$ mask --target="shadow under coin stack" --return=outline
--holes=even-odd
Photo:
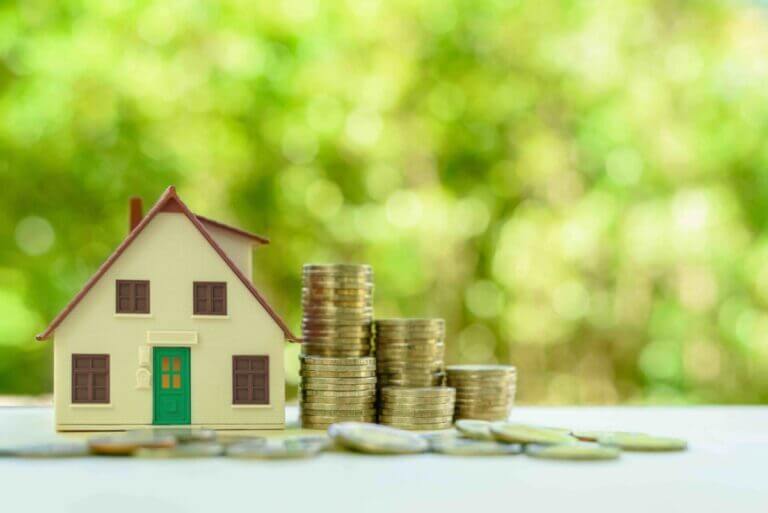
[[[376,382],[375,358],[371,357],[371,338],[373,275],[369,265],[330,264],[326,265],[305,265],[303,272],[302,307],[303,307],[300,405],[302,426],[312,429],[325,429],[332,423],[344,421],[374,422],[375,418]]]
[[[448,429],[453,423],[455,390],[445,387],[444,356],[445,325],[443,319],[382,319],[374,322],[378,384],[380,388],[379,407],[379,423],[404,429],[419,430]]]
[[[448,385],[456,389],[455,419],[472,419],[493,421],[498,420],[507,420],[514,402],[516,389],[516,370],[514,366],[500,365],[449,365],[447,370]]]

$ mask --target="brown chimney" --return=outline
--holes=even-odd
[[[129,233],[132,232],[141,221],[143,217],[143,212],[142,199],[139,197],[132,197],[129,204],[130,206],[130,215],[129,219],[130,227]]]

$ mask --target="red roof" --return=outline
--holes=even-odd
[[[269,239],[221,222],[195,214],[195,217],[202,222],[204,226],[209,225],[228,231],[234,234],[242,236],[251,240],[255,243],[262,244],[269,244]]]
[[[285,322],[272,308],[265,299],[255,288],[251,282],[233,262],[216,242],[205,228],[204,222],[240,234],[262,244],[269,243],[267,239],[209,219],[193,214],[178,196],[174,187],[170,186],[138,225],[130,233],[70,302],[54,319],[44,332],[36,336],[36,340],[45,340],[51,337],[55,330],[120,256],[159,212],[178,212],[185,215],[248,290],[267,312],[283,331],[287,341],[301,341],[291,331]]]

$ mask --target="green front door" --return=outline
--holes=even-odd
[[[154,347],[153,352],[153,424],[172,425],[190,424],[191,401],[190,386],[190,349],[177,347]]]

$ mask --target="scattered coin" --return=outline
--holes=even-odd
[[[538,444],[548,445],[573,443],[575,439],[569,435],[561,432],[555,429],[503,422],[491,422],[490,429],[492,434],[496,440],[507,443]]]
[[[149,429],[145,430],[138,430],[128,431],[122,434],[92,438],[88,440],[88,447],[91,453],[103,455],[124,456],[132,455],[136,451],[141,448],[149,448],[153,449],[164,448],[170,448],[176,446],[176,440],[173,436],[159,433],[156,430]]]
[[[316,456],[325,449],[326,444],[319,441],[317,437],[291,437],[283,439],[269,439],[262,443],[254,443],[246,442],[233,444],[226,449],[226,455],[233,458],[252,459],[294,459],[307,458]]]
[[[178,445],[168,448],[140,448],[135,451],[134,457],[153,459],[184,459],[214,457],[222,456],[225,450],[225,446],[218,443],[193,442]]]
[[[424,452],[430,447],[427,440],[409,432],[380,425],[351,422],[345,422],[331,425],[327,432],[337,444],[354,451],[376,454],[408,454]]]
[[[22,458],[68,458],[85,457],[89,455],[88,447],[85,443],[69,442],[61,442],[57,443],[49,443],[25,445],[7,449],[6,455]]]
[[[495,439],[490,429],[490,422],[488,421],[467,419],[461,419],[456,421],[455,425],[458,430],[464,437],[476,440],[485,441],[493,441]]]
[[[510,444],[493,441],[483,440],[475,440],[466,438],[456,437],[451,438],[447,437],[443,438],[437,438],[431,441],[431,448],[433,452],[450,455],[463,456],[480,456],[503,455],[516,455],[522,452],[521,445],[517,444]]]
[[[601,437],[605,437],[617,435],[640,435],[643,433],[625,432],[621,431],[585,430],[572,430],[571,435],[583,441],[592,442],[596,442]]]
[[[549,445],[537,445],[535,444],[526,446],[526,454],[538,458],[565,460],[606,460],[617,459],[620,455],[620,451],[616,448],[603,446],[591,443],[576,442],[572,443]]]
[[[643,434],[621,433],[616,433],[598,437],[598,442],[602,445],[617,447],[623,450],[630,451],[681,451],[687,449],[687,442],[681,439],[666,437],[660,437]]]
[[[165,435],[174,437],[178,443],[205,442],[215,441],[217,438],[217,432],[214,430],[191,428],[157,428],[153,430],[160,435]]]

